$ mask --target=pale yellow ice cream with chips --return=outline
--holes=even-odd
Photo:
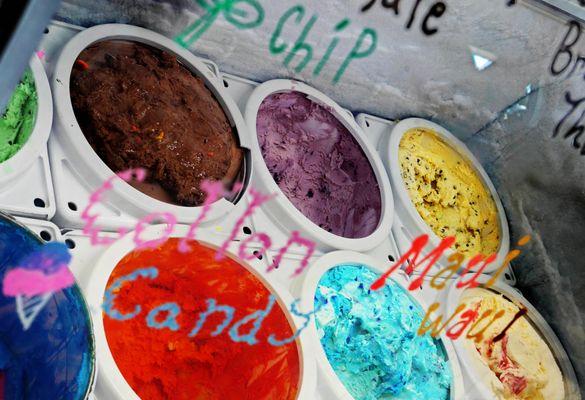
[[[464,340],[464,346],[470,355],[476,372],[499,400],[561,400],[565,397],[563,377],[551,350],[536,329],[525,316],[520,317],[507,331],[502,339],[494,343],[493,339],[511,322],[520,308],[500,294],[483,288],[474,288],[465,291],[460,301],[466,305],[466,309],[475,309],[480,317],[486,310],[495,310],[479,324],[475,331],[482,329],[500,309],[505,311],[504,315],[492,323],[485,331],[482,339],[479,343],[463,335],[457,340]]]
[[[457,252],[463,254],[466,258],[480,254],[489,255],[497,252],[500,244],[500,229],[497,208],[489,190],[484,184],[470,162],[437,134],[431,130],[423,128],[414,128],[404,133],[399,146],[399,158],[401,169],[401,175],[413,204],[422,218],[441,239],[453,235],[456,240],[454,247]]]

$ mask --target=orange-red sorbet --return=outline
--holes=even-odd
[[[269,344],[266,339],[273,333],[280,340],[293,336],[294,331],[278,301],[264,321],[257,335],[258,344],[235,343],[228,334],[229,328],[240,319],[256,311],[265,309],[271,293],[256,276],[234,259],[227,257],[220,261],[215,260],[216,249],[195,241],[189,241],[192,251],[182,254],[177,247],[180,239],[171,238],[157,248],[135,250],[128,254],[118,263],[109,279],[108,288],[116,278],[132,273],[139,268],[156,267],[160,273],[156,279],[140,279],[124,283],[115,293],[114,307],[122,313],[131,313],[138,304],[143,308],[136,317],[124,321],[111,318],[104,313],[104,324],[107,340],[113,357],[125,379],[142,400],[178,399],[195,400],[264,400],[296,399],[300,383],[300,368],[299,353],[296,342],[276,347]],[[146,317],[151,309],[168,302],[178,303],[182,311],[176,319],[180,327],[176,332],[167,328],[159,329],[147,327]],[[201,313],[207,311],[207,298],[214,298],[218,305],[228,305],[236,309],[232,323],[219,335],[212,338],[211,334],[224,319],[224,314],[219,312],[210,315],[201,331],[195,337],[188,337]],[[239,331],[246,334],[252,327],[253,320]],[[163,312],[157,317],[160,322],[165,320],[167,313]]]

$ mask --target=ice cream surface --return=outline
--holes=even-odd
[[[477,373],[500,400],[561,400],[565,398],[563,377],[551,350],[547,344],[525,316],[520,317],[511,327],[500,341],[493,343],[494,337],[504,330],[519,310],[518,306],[505,298],[501,294],[482,288],[466,289],[460,302],[466,304],[467,308],[476,309],[479,315],[491,309],[494,313],[500,310],[504,310],[505,314],[490,325],[484,334],[483,340],[477,343],[472,339],[460,339],[465,341],[464,345],[470,354]]]
[[[42,400],[51,399],[74,400],[85,400],[92,388],[95,364],[95,352],[92,327],[88,310],[83,296],[78,286],[74,285],[54,293],[46,303],[41,300],[42,296],[5,295],[6,284],[4,277],[17,266],[31,267],[27,262],[33,254],[39,252],[43,246],[43,242],[30,231],[17,224],[12,220],[0,215],[0,307],[0,400]],[[28,329],[24,330],[20,315],[31,316],[38,312]],[[54,271],[54,265],[46,265],[41,268],[47,272]],[[22,302],[20,308],[17,298]]]
[[[116,265],[109,280],[108,287],[116,278],[125,277],[146,266],[156,266],[158,273],[155,279],[140,279],[124,284],[116,290],[115,308],[122,314],[130,314],[140,305],[139,314],[130,319],[120,320],[104,314],[104,328],[109,347],[116,363],[127,382],[142,400],[174,399],[179,400],[296,400],[300,386],[301,362],[296,341],[280,346],[272,346],[267,340],[272,334],[279,340],[292,337],[295,332],[279,302],[273,307],[263,321],[254,316],[266,308],[271,292],[258,277],[230,256],[220,260],[215,259],[216,249],[200,242],[189,241],[190,251],[182,254],[178,249],[179,238],[171,238],[156,248],[132,250]],[[173,328],[155,329],[147,325],[147,317],[154,308],[174,302],[181,312],[174,318],[177,325]],[[250,334],[256,337],[257,343],[235,342],[228,333],[240,322],[240,335]],[[164,322],[166,313],[162,312],[157,319]],[[200,321],[199,330],[195,335],[193,329]],[[260,323],[254,335],[256,323]],[[213,309],[209,302],[215,302]]]
[[[98,42],[81,52],[74,66],[70,85],[73,108],[82,131],[94,150],[113,171],[117,172],[131,168],[145,168],[149,172],[146,184],[134,184],[138,189],[155,198],[184,206],[197,206],[203,203],[205,194],[199,186],[204,179],[223,181],[228,185],[234,182],[242,167],[243,155],[228,119],[221,106],[201,78],[194,75],[171,54],[140,43],[114,40]]]
[[[258,111],[257,120],[257,135],[264,160],[275,182],[296,208],[317,226],[338,236],[349,238],[360,238],[368,236],[377,228],[381,213],[381,194],[373,169],[360,146],[345,126],[326,108],[309,99],[304,93],[294,92],[275,93],[265,98]]]
[[[29,138],[33,130],[36,116],[38,102],[34,79],[32,72],[27,71],[13,93],[9,103],[6,108],[4,115],[0,119],[0,163],[9,159],[17,153],[22,148]]]
[[[317,331],[329,362],[339,378],[351,395],[357,400],[394,399],[443,400],[449,399],[452,374],[441,343],[427,334],[421,336],[416,333],[425,313],[403,288],[390,279],[382,290],[370,292],[369,287],[380,276],[365,266],[348,264],[336,266],[328,271],[320,280],[315,297],[316,321]]]
[[[500,232],[497,208],[490,193],[469,161],[454,148],[433,131],[423,128],[414,128],[404,133],[399,146],[399,158],[402,178],[413,204],[422,218],[440,238],[454,236],[456,240],[455,250],[468,258],[479,254],[489,255],[497,252],[500,244]]]

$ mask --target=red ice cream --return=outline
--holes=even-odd
[[[263,322],[256,336],[258,343],[251,345],[244,342],[234,342],[228,333],[229,329],[245,316],[266,308],[270,292],[258,278],[233,259],[215,260],[215,249],[194,241],[189,242],[192,252],[182,253],[177,250],[179,239],[172,238],[157,248],[132,251],[119,262],[109,279],[108,287],[118,278],[149,266],[156,266],[159,275],[154,279],[139,279],[122,285],[115,293],[114,307],[122,314],[132,313],[137,305],[141,306],[141,313],[129,320],[117,320],[104,314],[104,326],[109,347],[116,363],[125,379],[142,400],[174,399],[179,400],[292,400],[297,397],[300,383],[300,360],[296,341],[279,347],[267,343],[267,338],[273,334],[280,340],[293,336],[294,332],[283,310],[276,304]],[[147,326],[147,315],[154,308],[168,302],[175,302],[182,310],[176,319],[179,326],[176,331],[168,328],[156,329]],[[226,317],[220,311],[209,315],[201,330],[193,337],[189,336],[202,313],[209,309],[206,300],[214,298],[218,305],[227,305],[236,309],[231,323],[220,335],[211,335]],[[252,321],[241,326],[242,334],[248,333],[252,327]],[[157,319],[164,321],[166,316],[163,311]]]

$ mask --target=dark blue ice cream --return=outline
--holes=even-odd
[[[4,296],[0,289],[0,399],[13,400],[59,399],[76,400],[85,398],[93,381],[95,368],[94,359],[94,340],[87,307],[78,287],[75,285],[53,294],[49,301],[44,305],[28,329],[25,331],[18,315],[15,298]],[[0,215],[0,281],[9,269],[22,263],[27,256],[42,246],[42,242],[28,230]],[[25,299],[25,310],[30,311],[40,299],[32,298]]]

